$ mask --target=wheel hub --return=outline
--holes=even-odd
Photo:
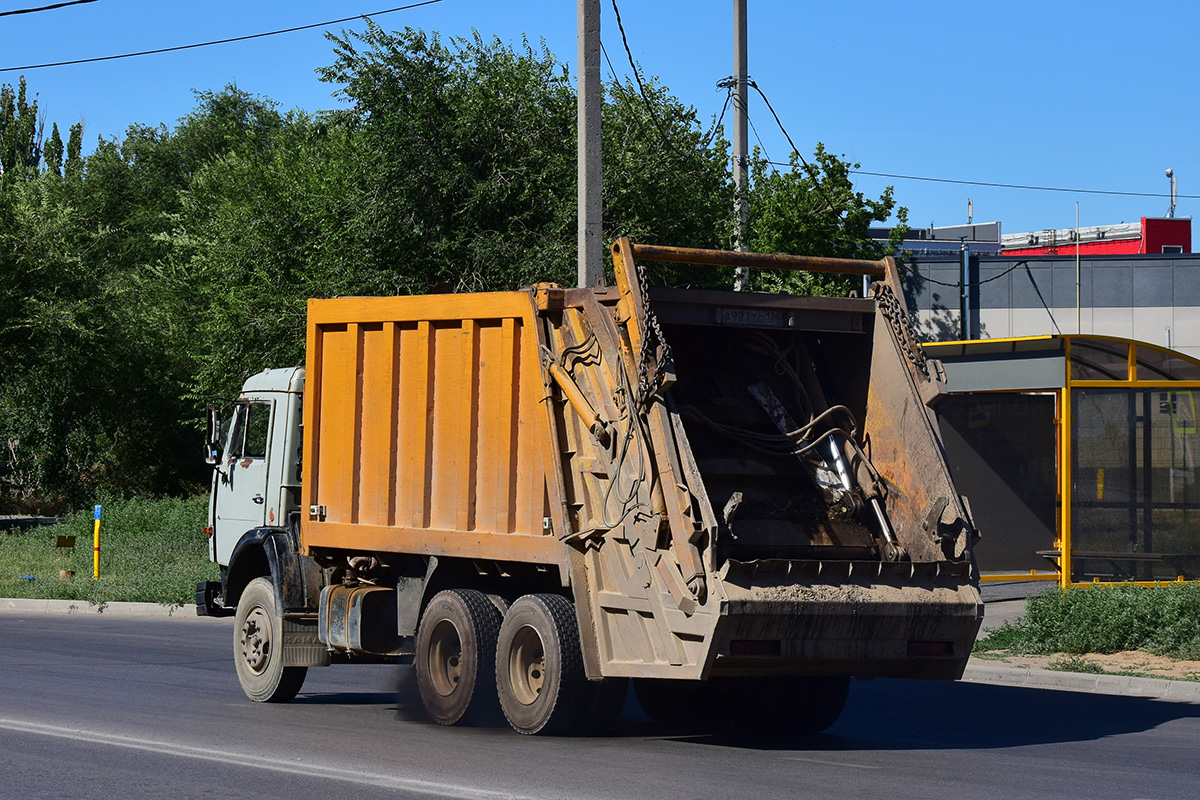
[[[269,662],[271,651],[271,630],[269,618],[261,607],[254,607],[246,617],[241,628],[240,641],[241,654],[249,668],[256,674],[261,674]]]
[[[459,631],[449,619],[442,619],[436,626],[431,636],[429,652],[428,675],[435,691],[441,696],[445,697],[451,695],[459,685],[463,670],[462,655],[463,649]]]
[[[513,693],[518,701],[524,705],[530,705],[536,701],[543,687],[545,679],[545,649],[541,637],[532,626],[524,626],[514,636],[509,658],[511,680]]]

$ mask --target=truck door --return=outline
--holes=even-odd
[[[215,505],[215,553],[218,564],[228,565],[233,548],[245,532],[264,525],[268,493],[269,469],[268,446],[273,418],[274,402],[268,399],[253,399],[237,403],[229,437],[217,479],[218,487]]]

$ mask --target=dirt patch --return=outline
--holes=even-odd
[[[1043,656],[1017,655],[1001,650],[972,656],[983,663],[1003,663],[1013,666],[1045,669],[1051,664],[1071,663],[1075,664],[1084,663],[1095,666],[1105,673],[1138,675],[1148,677],[1182,680],[1200,680],[1200,661],[1190,660],[1174,660],[1141,651],[1126,651],[1110,654],[1089,654],[1081,656],[1058,654]],[[1083,671],[1077,669],[1067,671]]]

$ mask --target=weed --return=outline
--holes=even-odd
[[[1034,654],[1064,653],[1071,655],[1141,650],[1176,659],[1194,659],[1200,656],[1200,583],[1173,583],[1150,587],[1127,585],[1105,585],[1044,592],[1029,598],[1025,616],[1016,623],[1007,623],[975,645],[975,651],[1010,650],[1015,653]]]
[[[0,533],[0,597],[66,599],[92,603],[125,601],[168,603],[193,603],[196,582],[217,579],[217,567],[208,559],[208,541],[202,533],[208,500],[203,495],[191,498],[102,498],[100,579],[93,581],[93,510],[77,511],[60,524],[21,532]],[[61,549],[55,546],[58,535],[75,535],[75,548]],[[60,570],[74,570],[73,578],[60,579]]]
[[[1050,661],[1045,668],[1049,670],[1094,674],[1105,674],[1105,670],[1095,662],[1078,655],[1070,655]]]

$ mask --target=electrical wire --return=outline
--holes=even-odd
[[[980,285],[997,280],[1022,267],[1028,265],[1028,261],[1021,261],[1014,264],[1003,272],[991,277],[977,282],[972,285]],[[957,283],[950,283],[941,281],[922,275],[914,268],[912,273],[922,280],[928,283],[949,288],[961,288],[961,282]]]
[[[387,14],[442,2],[442,0],[423,0],[423,1],[388,9],[321,22],[260,33],[184,45],[114,55],[19,66],[0,68],[0,73],[93,63],[186,50],[216,45],[245,41],[328,26]]]
[[[1170,193],[1140,192],[1043,186],[929,177],[877,172],[851,168],[850,173],[870,176],[887,178],[985,187],[1070,193],[1153,198],[1171,198]],[[1200,199],[1200,195],[1188,195],[1176,194],[1177,199]],[[777,166],[790,166],[787,162],[767,161],[767,163]]]
[[[791,148],[812,179],[817,190],[825,200],[831,210],[838,210],[825,190],[824,184],[819,178],[819,171],[809,164],[794,143],[768,98],[754,80],[748,80],[747,85],[755,89],[763,100],[789,144]],[[839,209],[838,216],[842,214]]]
[[[678,149],[670,139],[662,125],[648,97],[638,69],[634,60],[629,46],[616,0],[611,0],[622,40],[632,72],[647,110],[663,141],[681,160],[686,160],[686,156]]]
[[[61,2],[45,6],[33,8],[18,9],[6,11],[0,11],[0,17],[27,14],[59,9],[65,7],[89,3],[97,2],[97,0],[68,0],[65,2]]]

